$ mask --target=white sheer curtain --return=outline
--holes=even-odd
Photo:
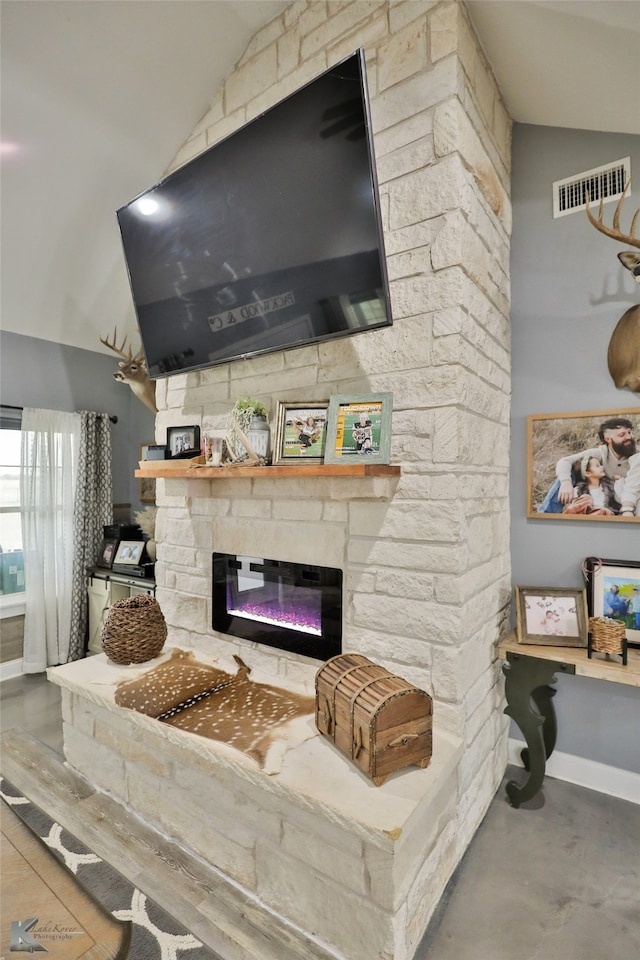
[[[50,666],[67,662],[69,652],[74,541],[74,502],[81,431],[81,416],[76,413],[25,408],[22,417],[21,491],[26,611],[25,615],[23,668],[25,673],[38,673]]]

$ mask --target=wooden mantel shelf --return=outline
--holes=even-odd
[[[266,466],[208,467],[200,465],[188,465],[189,461],[184,461],[185,465],[178,467],[172,461],[150,461],[151,467],[135,470],[136,478],[180,478],[216,480],[232,480],[238,478],[291,478],[360,477],[394,477],[400,475],[401,470],[399,465],[360,463],[338,464],[305,464]]]

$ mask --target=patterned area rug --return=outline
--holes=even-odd
[[[75,929],[62,930],[65,921],[44,915],[45,903],[29,903],[25,884],[25,899],[20,916],[6,916],[8,897],[3,897],[1,956],[8,957],[11,952],[45,952],[55,960],[79,959],[92,960],[107,960],[112,957],[130,960],[222,960],[219,955],[206,946],[166,912],[75,837],[37,807],[3,777],[0,781],[0,796],[28,829],[47,847],[49,852],[73,879],[79,890],[66,893],[75,902],[63,904],[74,919]],[[98,904],[120,923],[120,932],[115,943],[107,943],[107,933],[103,942],[86,947],[86,936],[96,936],[94,926],[89,934],[79,929],[78,906],[83,896]],[[51,884],[50,875],[34,862],[33,874],[43,877],[45,885]],[[26,843],[22,849],[22,855],[29,864],[29,847]],[[12,879],[3,862],[3,883]],[[60,889],[58,900],[65,900]]]

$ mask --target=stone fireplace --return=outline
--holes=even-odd
[[[223,873],[242,863],[243,876],[230,875],[274,909],[337,948],[349,960],[367,960],[372,956],[409,960],[449,879],[486,811],[506,766],[506,725],[495,643],[505,631],[510,597],[508,478],[510,369],[509,360],[510,122],[463,5],[456,1],[295,2],[255,36],[173,163],[176,168],[360,46],[365,50],[393,317],[392,327],[158,380],[156,438],[163,443],[167,427],[198,422],[204,431],[221,428],[237,395],[255,395],[275,414],[278,400],[325,401],[331,394],[393,393],[391,461],[402,469],[396,477],[272,476],[158,480],[156,593],[169,627],[169,643],[226,661],[235,653],[274,682],[311,688],[319,660],[212,629],[212,552],[336,568],[343,576],[342,650],[363,654],[433,696],[434,750],[431,768],[396,775],[380,788],[366,786],[343,764],[327,773],[327,795],[310,803],[309,791],[319,776],[313,752],[283,785],[264,784],[216,759],[215,771],[167,746],[159,777],[189,777],[205,810],[210,790],[221,792],[220,809],[243,807],[242,831],[221,816],[216,837]],[[151,803],[163,829],[198,848],[202,820],[195,817],[192,829],[179,820],[181,804],[148,785],[123,787],[132,803]],[[334,920],[319,906],[326,877],[331,877]],[[365,812],[350,807],[353,801],[385,810],[370,823]],[[342,935],[362,907],[363,924]],[[313,820],[313,841],[305,843],[303,833]]]

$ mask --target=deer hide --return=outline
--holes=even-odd
[[[287,743],[302,742],[316,733],[313,718],[315,711],[315,698],[295,694],[278,687],[254,682],[249,679],[249,668],[236,657],[240,670],[234,675],[195,660],[193,652],[175,649],[168,661],[155,666],[137,678],[120,682],[115,691],[115,703],[155,718],[204,691],[220,686],[219,690],[161,722],[184,731],[231,745],[253,759],[267,773],[277,773]],[[290,722],[309,714],[309,722],[294,728]]]
[[[609,371],[616,387],[622,388],[626,387],[635,392],[640,392],[640,304],[627,310],[620,319],[612,335],[609,345],[607,359]]]

